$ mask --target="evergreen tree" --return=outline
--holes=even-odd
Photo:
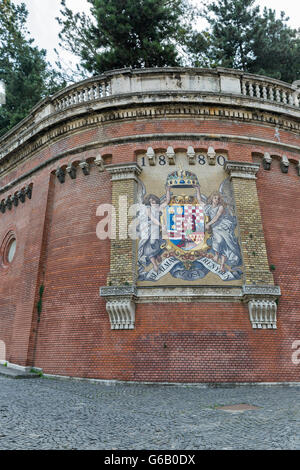
[[[98,74],[108,70],[126,67],[138,68],[143,67],[151,67],[176,66],[182,64],[178,48],[179,43],[184,44],[183,38],[187,27],[186,19],[192,15],[192,9],[186,0],[87,0],[91,5],[91,17],[81,13],[74,14],[66,5],[66,0],[60,0],[63,7],[61,11],[62,18],[56,18],[62,27],[60,37],[62,46],[81,58],[81,64],[84,70],[93,74]]]
[[[204,16],[210,25],[211,29],[209,39],[209,43],[208,56],[212,65],[246,70],[248,66],[252,63],[254,59],[252,47],[254,42],[254,38],[258,29],[259,7],[254,7],[255,0],[216,0],[208,4],[204,11]]]
[[[243,70],[248,72],[261,74],[291,82],[300,78],[300,45],[299,32],[287,25],[288,19],[283,12],[278,20],[275,11],[265,8],[261,16],[260,6],[255,6],[255,0],[213,0],[207,5],[202,14],[209,23],[208,31],[194,34],[188,45],[193,65],[198,66],[208,66],[213,67],[220,66]]]
[[[54,92],[61,87],[65,85],[59,73],[52,70],[46,60],[46,51],[38,49],[33,43],[26,28],[26,24],[28,13],[24,4],[17,6],[10,0],[2,0],[0,7],[0,81],[4,82],[6,90],[6,104],[0,107],[0,135],[2,135],[24,118],[35,104],[46,96]]]
[[[259,22],[259,27],[253,43],[253,54],[255,59],[248,67],[249,72],[265,75],[285,81],[292,82],[300,78],[300,31],[290,28],[287,24],[289,19],[282,11],[280,18],[276,20],[276,14],[274,10],[265,8]]]

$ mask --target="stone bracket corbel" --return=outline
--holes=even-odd
[[[149,165],[151,166],[155,166],[156,164],[156,156],[154,151],[152,147],[148,147],[146,155],[148,159]]]
[[[172,146],[169,146],[166,153],[166,156],[168,160],[169,165],[175,165],[176,163],[176,155],[174,150]]]
[[[247,285],[243,285],[243,301],[248,304],[249,315],[251,324],[253,329],[277,329],[277,306],[278,300],[281,295],[281,291],[279,286],[269,286]]]
[[[109,316],[111,327],[114,330],[126,330],[135,328],[135,310],[136,306],[135,304],[137,296],[137,290],[135,286],[105,286],[100,288],[100,296],[106,299],[106,310]]]
[[[210,146],[208,149],[207,156],[209,165],[215,165],[216,163],[216,153],[214,149],[214,147]]]
[[[269,170],[271,169],[272,159],[272,158],[268,152],[265,152],[264,155],[262,162],[263,162],[263,166],[264,170]]]

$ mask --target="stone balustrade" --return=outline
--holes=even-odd
[[[102,80],[101,78],[98,80],[87,84],[83,86],[79,86],[73,89],[66,93],[59,94],[59,95],[53,102],[53,106],[55,111],[61,111],[71,106],[79,104],[97,100],[111,95],[111,80]]]
[[[300,89],[299,89],[292,85],[285,84],[285,83],[269,79],[270,80],[266,80],[265,76],[261,78],[255,75],[255,79],[250,75],[246,75],[241,78],[241,89],[243,95],[252,98],[257,98],[266,101],[279,103],[285,105],[293,106],[299,109],[300,105]]]
[[[199,104],[235,105],[262,111],[269,111],[299,118],[300,96],[300,81],[296,82],[292,85],[281,81],[257,75],[248,74],[241,71],[223,68],[210,69],[166,67],[167,68],[136,69],[121,69],[106,73],[100,76],[90,78],[70,86],[43,100],[34,107],[26,118],[18,124],[5,135],[0,138],[0,162],[7,155],[36,135],[65,120],[87,112],[113,109],[117,107],[129,106],[133,103],[157,103],[161,102]]]

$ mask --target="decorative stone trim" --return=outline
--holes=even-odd
[[[147,158],[148,156],[148,161],[150,166],[155,166],[156,164],[156,158],[155,153],[152,147],[148,147],[146,154]]]
[[[72,164],[70,164],[66,169],[66,170],[69,175],[71,179],[76,179],[76,175],[77,171],[76,167]]]
[[[11,197],[13,198],[11,198],[13,203],[15,207],[17,207],[19,203],[19,199],[16,194]]]
[[[229,287],[217,286],[159,286],[149,287],[137,286],[136,303],[184,303],[207,302],[232,302],[241,301],[243,297],[242,287],[236,286]]]
[[[249,296],[252,297],[258,297],[265,296],[263,297],[273,298],[273,297],[277,298],[281,296],[281,290],[279,286],[265,285],[267,286],[251,285],[244,285],[243,288],[243,294],[246,300],[247,300]]]
[[[168,160],[168,164],[171,165],[175,165],[176,161],[176,155],[174,150],[172,146],[169,146],[166,153],[166,156]]]
[[[111,325],[111,329],[134,329],[135,325],[135,306],[134,302],[133,302],[128,299],[122,299],[120,300],[114,300],[106,302],[106,309],[109,315]]]
[[[99,172],[103,172],[105,168],[104,165],[104,161],[102,157],[100,156],[102,155],[98,155],[94,161],[95,165],[98,167],[99,171]]]
[[[262,162],[263,162],[263,166],[264,170],[270,170],[271,168],[272,158],[268,152],[265,152]]]
[[[65,181],[65,173],[64,171],[60,166],[56,171],[55,173],[60,183],[63,184]]]
[[[26,195],[30,200],[32,197],[32,184],[31,184],[23,188],[14,194],[12,195],[8,195],[5,200],[4,198],[0,203],[0,211],[3,215],[6,211],[6,209],[10,211],[12,210],[13,206],[17,207],[20,203],[18,202],[25,203],[26,199]]]
[[[195,165],[196,161],[196,154],[194,148],[191,146],[189,146],[187,150],[187,155],[189,164],[191,165]]]
[[[286,155],[283,155],[281,159],[280,166],[282,173],[288,173],[289,165],[289,161]]]
[[[21,189],[21,190],[17,192],[17,195],[18,197],[22,204],[23,203],[25,202],[26,194],[24,189]]]
[[[233,178],[252,179],[256,180],[256,175],[260,167],[260,164],[244,162],[229,161],[225,161],[225,169],[230,175],[231,179]]]
[[[82,170],[84,175],[86,176],[90,174],[90,165],[85,161],[83,161],[79,163],[79,166]]]
[[[9,211],[10,209],[11,211],[13,203],[11,198],[12,197],[8,196],[5,201],[5,204]]]
[[[109,316],[110,321],[111,325],[111,329],[117,330],[124,329],[134,329],[135,325],[135,310],[136,288],[133,286],[124,287],[122,286],[115,286],[113,287],[110,286],[106,287],[100,287],[100,295],[106,299],[106,309]]]
[[[251,300],[248,305],[250,319],[253,329],[277,329],[277,305],[275,301],[263,300]]]
[[[280,286],[247,286],[245,285],[241,287],[205,286],[162,286],[156,287],[128,286],[106,286],[100,288],[100,296],[106,299],[106,309],[110,319],[111,325],[111,329],[133,329],[135,325],[135,307],[137,303],[176,303],[181,302],[185,303],[206,302],[238,302],[243,301],[248,304],[249,314],[250,321],[253,329],[277,329],[277,301],[281,294]]]
[[[216,153],[213,147],[211,145],[208,149],[207,156],[209,164],[210,165],[215,165],[216,163]]]
[[[106,165],[105,169],[111,174],[111,180],[113,181],[128,180],[132,179],[138,182],[137,178],[142,171],[142,169],[137,163],[133,162],[132,163],[116,164],[114,164]]]
[[[32,197],[32,185],[29,185],[25,187],[25,193],[28,197],[28,199],[31,199]]]
[[[281,295],[281,291],[279,286],[264,286],[244,285],[243,287],[244,301],[248,303],[249,315],[253,329],[277,329],[277,303],[278,299]]]

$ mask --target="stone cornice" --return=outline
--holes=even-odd
[[[100,296],[108,300],[112,300],[116,298],[125,298],[133,300],[137,303],[180,303],[207,302],[232,302],[241,301],[248,302],[251,300],[258,300],[262,299],[275,300],[281,296],[281,291],[279,286],[259,286],[255,285],[233,286],[223,286],[219,285],[213,286],[155,286],[148,286],[105,286],[100,288]]]
[[[175,114],[182,114],[181,108],[199,105],[210,106],[214,114],[221,116],[223,111],[226,116],[226,108],[234,108],[235,112],[227,111],[227,117],[237,118],[245,114],[256,116],[260,113],[270,113],[275,117],[274,122],[283,118],[294,119],[298,124],[300,118],[299,95],[300,91],[296,86],[261,76],[246,74],[240,71],[221,68],[211,70],[207,69],[179,68],[157,68],[137,70],[125,69],[114,71],[76,83],[45,99],[36,105],[25,119],[0,139],[0,159],[11,153],[33,138],[46,132],[50,129],[64,124],[66,129],[70,128],[69,122],[75,118],[88,117],[95,113],[107,113],[107,120],[121,118],[123,109],[139,106],[168,105],[176,108]],[[130,117],[131,112],[125,111],[123,118]],[[224,107],[222,112],[217,112],[216,107]],[[144,116],[150,115],[148,109]]]
[[[104,287],[100,287],[100,296],[105,298],[108,299],[113,299],[117,297],[123,297],[121,298],[127,297],[125,298],[135,299],[137,295],[137,290],[136,286],[102,286]]]
[[[278,299],[281,295],[281,290],[279,286],[273,286],[269,285],[265,286],[257,285],[244,285],[243,288],[243,292],[244,300],[248,301],[250,299],[268,298],[269,299]]]
[[[225,161],[225,169],[229,174],[231,178],[254,179],[256,179],[256,175],[259,170],[260,166],[259,164],[258,164],[247,162]]]
[[[161,286],[149,287],[137,286],[136,303],[184,303],[205,302],[234,302],[242,300],[242,287],[236,286],[227,287],[219,286]]]
[[[52,119],[45,132],[45,128],[28,130],[28,135],[21,137],[17,134],[14,141],[1,146],[0,140],[0,175],[3,174],[6,168],[12,167],[18,162],[31,157],[31,155],[49,145],[58,139],[71,134],[87,127],[94,127],[106,122],[118,120],[142,119],[152,117],[159,119],[167,116],[171,119],[181,116],[196,116],[200,119],[207,120],[238,120],[266,126],[282,128],[288,131],[298,133],[300,130],[300,125],[294,121],[284,119],[283,117],[266,114],[260,114],[256,111],[251,111],[240,108],[239,110],[232,108],[227,109],[221,108],[200,106],[184,107],[181,105],[177,108],[166,106],[161,104],[154,107],[149,104],[143,108],[130,109],[110,112],[106,114],[92,114],[89,112],[87,116],[83,117],[78,114],[70,121],[67,113],[60,123]],[[294,145],[290,145],[283,142],[278,142],[274,137],[274,142],[254,137],[229,135],[221,135],[215,134],[216,139],[228,139],[234,142],[249,142],[259,144],[267,144],[275,146],[285,151],[300,152],[300,148]],[[129,136],[113,139],[109,139],[109,142],[114,143],[130,141],[135,141],[138,136]],[[209,137],[214,138],[212,134],[196,134],[186,134],[192,137],[194,135],[196,139]],[[151,136],[139,136],[146,139]],[[106,144],[108,141],[102,141],[102,145]]]
[[[111,177],[112,181],[133,179],[137,181],[137,178],[142,171],[142,169],[137,163],[133,162],[129,163],[125,163],[115,164],[106,165],[105,168],[111,175]]]

